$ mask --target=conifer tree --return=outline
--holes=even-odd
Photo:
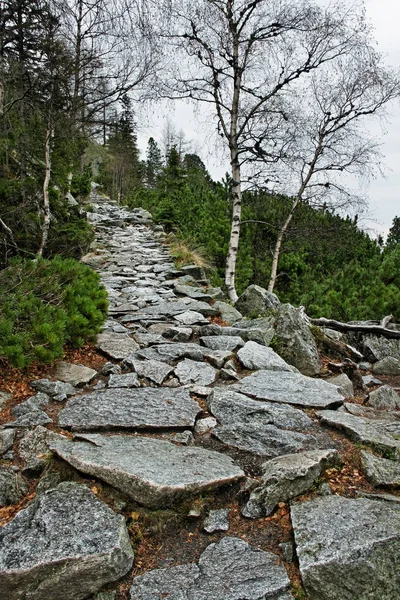
[[[149,137],[148,144],[146,154],[146,172],[145,183],[147,188],[152,189],[156,188],[163,170],[163,164],[161,151],[157,143],[153,137]]]

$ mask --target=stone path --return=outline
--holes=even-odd
[[[13,420],[0,429],[0,507],[19,502],[28,494],[27,481],[38,481],[36,498],[0,530],[0,588],[6,600],[126,600],[294,600],[296,591],[288,576],[296,570],[292,557],[295,550],[309,600],[393,600],[400,596],[400,502],[393,490],[399,487],[399,414],[392,390],[385,391],[368,407],[346,402],[338,386],[310,377],[320,363],[301,312],[286,304],[278,316],[244,321],[238,311],[221,301],[221,290],[209,287],[201,268],[191,266],[176,271],[161,232],[142,208],[130,211],[95,194],[89,219],[96,227],[96,248],[82,260],[99,271],[109,295],[109,314],[97,347],[110,360],[99,373],[60,362],[56,370],[58,382],[34,381],[35,395],[14,409]],[[125,518],[120,513],[131,502],[151,510],[173,508],[189,498],[195,503],[208,495],[220,498],[219,509],[203,513],[194,507],[186,517],[202,518],[205,531],[218,536],[193,560],[155,569],[134,578],[130,574],[134,559]],[[351,499],[331,495],[329,486],[320,482],[326,469],[338,467],[337,444],[328,432],[337,429],[364,445],[362,460],[365,475],[373,485],[391,489],[393,493]],[[260,549],[241,538],[241,526],[256,518],[261,536],[265,520],[282,503],[290,502],[293,529],[284,545]],[[269,346],[277,330],[290,344],[285,360]],[[112,498],[112,509],[94,494],[104,486]],[[223,504],[224,493],[239,502],[242,513],[234,517],[231,501]],[[210,321],[210,317],[221,315],[232,324],[223,328]],[[311,500],[297,503],[293,498],[311,490]],[[291,345],[289,323],[298,326]],[[52,469],[47,468],[52,456],[57,458]],[[273,308],[279,312],[279,302],[274,299]],[[117,582],[124,577],[125,585],[120,589]]]

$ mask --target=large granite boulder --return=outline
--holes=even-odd
[[[74,397],[68,401],[65,407],[59,414],[59,425],[63,428],[71,428],[76,431],[107,429],[134,429],[177,428],[194,427],[196,416],[201,412],[201,408],[190,396],[189,391],[182,389],[156,389],[146,388],[134,389],[126,388],[124,389],[110,389]]]
[[[235,308],[246,317],[255,317],[262,314],[271,309],[275,309],[279,308],[280,304],[279,300],[276,295],[257,285],[250,285],[239,298],[235,304]]]
[[[377,375],[398,376],[400,375],[400,360],[394,357],[390,356],[386,356],[374,364],[372,368],[372,372]]]
[[[278,353],[285,361],[294,366],[303,374],[311,376],[317,375],[321,371],[322,365],[318,352],[316,342],[312,334],[308,320],[302,308],[295,308],[289,304],[285,304],[280,306],[276,321],[275,339]]]
[[[261,485],[252,491],[246,507],[242,510],[242,514],[252,518],[270,514],[275,508],[279,502],[285,502],[307,491],[326,468],[339,460],[337,451],[332,449],[301,452],[296,454],[288,454],[265,462],[262,467],[263,474]]]
[[[260,370],[244,378],[239,383],[234,385],[233,389],[256,399],[274,402],[286,403],[311,408],[317,408],[338,407],[343,403],[344,399],[342,395],[338,392],[337,387],[320,379],[316,379],[297,373],[285,371],[276,371]]]
[[[159,508],[168,506],[185,497],[219,488],[224,485],[232,483],[242,478],[244,474],[230,457],[216,452],[197,447],[178,446],[167,441],[154,438],[130,436],[105,436],[97,434],[82,435],[75,441],[57,441],[51,444],[51,449],[58,455],[80,471],[103,480],[122,491],[141,504],[151,508]]]
[[[292,505],[291,515],[301,575],[309,600],[393,600],[398,597],[400,588],[400,504],[362,498],[351,499],[333,495]]]
[[[95,593],[103,586],[124,576],[132,566],[133,554],[123,516],[116,515],[109,507],[97,499],[86,486],[70,483],[62,483],[56,488],[36,498],[30,506],[18,513],[15,519],[0,529],[0,587],[3,600],[83,600]]]
[[[283,566],[279,564],[278,557],[270,552],[257,549],[239,538],[225,537],[219,542],[208,546],[201,556],[198,564],[189,564],[151,571],[134,579],[130,594],[131,600],[157,600],[163,598],[170,600],[293,600],[290,590],[289,580]]]

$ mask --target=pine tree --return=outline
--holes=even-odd
[[[148,144],[146,154],[146,177],[145,179],[146,187],[150,189],[154,189],[156,188],[163,170],[163,166],[162,155],[161,151],[157,143],[153,137],[149,137]]]

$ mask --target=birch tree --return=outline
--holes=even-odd
[[[293,197],[292,206],[278,233],[273,255],[268,291],[272,292],[276,282],[279,258],[285,236],[297,208],[304,201],[316,207],[324,206],[331,209],[347,211],[354,205],[358,208],[366,202],[353,190],[355,177],[371,177],[379,172],[381,157],[378,141],[369,132],[368,125],[384,116],[387,104],[400,96],[400,80],[397,72],[386,67],[382,58],[373,48],[362,44],[357,51],[341,57],[336,63],[323,66],[312,75],[306,87],[299,86],[290,100],[291,106],[286,113],[291,114],[286,130],[292,130],[288,137],[290,141],[280,162],[281,179],[284,183],[282,190]]]
[[[212,108],[219,133],[229,153],[231,168],[233,203],[231,233],[226,265],[225,282],[230,299],[236,302],[235,275],[240,232],[241,210],[244,165],[258,155],[262,137],[254,141],[253,124],[259,120],[261,114],[270,113],[271,125],[275,129],[274,114],[279,120],[282,116],[275,108],[275,99],[286,91],[292,83],[328,62],[334,61],[353,45],[355,37],[361,35],[365,27],[362,11],[355,6],[339,2],[327,9],[321,9],[311,1],[303,0],[294,3],[287,0],[200,0],[194,3],[189,0],[168,0],[161,10],[169,19],[160,34],[171,50],[165,67],[162,94],[170,98],[185,98],[204,103]],[[275,155],[269,158],[275,162]]]

